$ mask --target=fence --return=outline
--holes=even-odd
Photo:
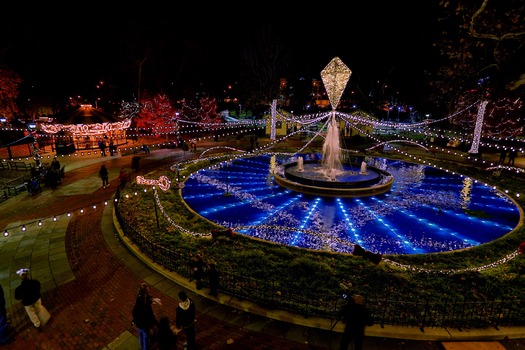
[[[367,297],[367,304],[371,311],[376,324],[412,327],[417,327],[423,332],[425,328],[447,328],[464,329],[509,326],[525,326],[525,300],[513,298],[498,300],[475,301],[441,302],[429,299],[413,300],[384,299]],[[243,300],[247,300],[269,309],[280,309],[296,313],[306,318],[316,316],[333,320],[339,318],[339,312],[344,300],[339,296],[329,296],[309,290],[300,290],[288,287],[277,280],[273,281],[263,281],[231,273],[227,271],[220,271],[221,280],[220,285],[221,293]],[[171,271],[188,279],[192,274],[191,263],[188,258],[192,252],[171,249],[160,246],[139,232],[121,215],[117,201],[115,207],[115,214],[125,235],[150,259]],[[208,281],[203,280],[204,287],[208,287]]]

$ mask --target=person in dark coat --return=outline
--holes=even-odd
[[[100,176],[102,180],[103,188],[109,187],[109,172],[105,165],[103,164],[100,169],[99,172],[99,176]]]
[[[366,326],[371,324],[371,316],[369,311],[364,304],[364,298],[360,295],[353,295],[343,307],[341,311],[341,319],[345,323],[345,328],[341,339],[340,350],[347,350],[351,340],[354,340],[354,350],[362,350],[365,334],[365,330]]]
[[[177,331],[174,325],[171,325],[168,317],[164,316],[160,318],[159,323],[156,334],[157,338],[158,350],[177,350]]]
[[[158,323],[152,307],[153,301],[160,304],[160,300],[152,298],[149,292],[149,287],[146,283],[142,283],[138,292],[135,304],[132,310],[132,324],[136,326],[141,350],[149,350],[150,346],[152,328],[158,325]]]
[[[509,153],[509,158],[508,163],[507,165],[511,166],[515,166],[515,159],[517,155],[517,150],[513,148],[514,149],[511,149]]]
[[[178,332],[183,331],[186,337],[187,350],[196,350],[195,335],[195,314],[196,310],[194,301],[188,297],[185,291],[180,291],[178,294],[180,301],[176,309],[176,325]]]
[[[213,261],[208,264],[207,272],[209,284],[210,291],[209,294],[215,297],[219,296],[218,295],[219,284],[220,278],[218,270],[216,269],[216,265]]]
[[[196,254],[192,262],[193,276],[192,280],[195,280],[196,286],[198,290],[202,289],[202,280],[204,276],[204,268],[205,264],[204,262],[201,254]]]
[[[3,345],[10,343],[13,339],[13,337],[11,337],[7,320],[7,315],[6,302],[4,292],[2,287],[0,284],[0,346]]]
[[[17,271],[21,279],[21,283],[15,290],[15,299],[20,300],[26,311],[31,321],[36,328],[41,327],[41,321],[37,314],[39,314],[47,311],[41,302],[41,283],[36,279],[31,279],[29,275],[29,269],[24,268]]]

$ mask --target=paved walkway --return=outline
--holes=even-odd
[[[4,289],[14,337],[13,342],[1,347],[8,349],[107,349],[130,350],[139,349],[135,328],[131,324],[130,314],[139,285],[144,281],[151,285],[152,294],[162,299],[162,306],[156,309],[157,316],[165,315],[174,319],[178,292],[185,289],[197,303],[197,342],[200,349],[337,349],[342,325],[333,322],[262,309],[223,295],[217,300],[209,299],[205,291],[196,291],[188,281],[161,269],[136,255],[135,250],[124,245],[114,221],[111,198],[118,184],[118,174],[121,166],[130,172],[131,156],[100,157],[99,153],[60,158],[62,165],[66,165],[66,176],[63,183],[55,191],[47,188],[40,194],[33,196],[22,193],[0,204],[0,228],[9,232],[9,236],[0,238],[0,282]],[[494,343],[508,350],[525,348],[525,332],[521,328],[509,329],[457,332],[427,329],[424,333],[412,328],[372,326],[367,332],[364,350],[395,349],[437,350],[442,348],[441,341],[459,340],[482,341],[487,345]],[[22,267],[29,267],[33,278],[40,279],[43,289],[43,303],[53,314],[47,325],[39,329],[33,327],[19,302],[13,299],[14,288],[20,283],[16,271]],[[157,150],[147,155],[141,154],[139,173],[150,166],[180,156],[180,150]],[[104,189],[97,172],[103,162],[110,171],[110,187]],[[179,350],[184,339],[179,337]],[[23,224],[27,231],[20,231]]]

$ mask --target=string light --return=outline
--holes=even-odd
[[[38,220],[38,226],[42,226],[43,224],[41,220]]]
[[[53,216],[53,221],[56,222],[58,220],[56,215]]]
[[[22,225],[21,231],[24,232],[26,231],[26,226],[24,225]]]
[[[9,235],[9,233],[7,229],[4,231],[4,237],[8,237]]]

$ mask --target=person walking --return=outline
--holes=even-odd
[[[10,343],[13,339],[14,338],[10,336],[9,332],[9,328],[7,320],[7,315],[6,302],[4,292],[2,287],[0,284],[0,346],[3,345]]]
[[[517,152],[514,148],[510,150],[509,155],[508,166],[515,166],[515,159],[517,155]]]
[[[216,297],[218,296],[218,293],[220,278],[218,270],[216,268],[216,263],[214,262],[209,262],[207,265],[207,271],[209,286],[210,290],[209,295]]]
[[[121,188],[122,186],[123,188],[126,182],[128,177],[128,173],[126,172],[124,168],[121,168],[119,174],[119,178]]]
[[[192,279],[195,280],[196,286],[198,290],[202,289],[202,279],[204,276],[204,268],[205,264],[204,262],[201,254],[196,254],[194,257],[191,265],[193,270],[193,274]]]
[[[104,140],[100,140],[98,143],[99,148],[101,153],[101,156],[106,156],[106,141]]]
[[[101,177],[102,181],[103,188],[109,187],[109,180],[108,175],[109,177],[109,172],[105,165],[103,164],[100,169],[99,172],[99,176]]]
[[[352,339],[354,343],[354,350],[362,350],[365,336],[365,327],[372,324],[372,319],[369,311],[365,305],[363,296],[359,295],[353,295],[343,307],[341,313],[341,319],[345,324],[346,322],[340,344],[340,350],[347,350]]]
[[[177,332],[183,331],[186,337],[186,350],[196,350],[195,335],[195,312],[196,310],[194,301],[188,297],[186,291],[179,291],[178,296],[180,301],[176,309],[176,322]]]
[[[139,289],[134,306],[132,310],[132,323],[137,329],[138,337],[141,350],[150,350],[151,340],[151,333],[154,327],[158,325],[158,323],[152,307],[153,302],[160,305],[160,299],[152,297],[149,292],[149,287],[146,283],[142,283]]]
[[[500,153],[499,164],[503,164],[502,165],[505,163],[506,155],[506,149],[503,148]]]
[[[17,271],[17,273],[21,279],[21,283],[15,290],[15,299],[20,300],[26,311],[31,321],[36,328],[38,328],[49,320],[50,315],[47,309],[42,305],[41,298],[41,284],[39,280],[30,278],[28,268],[24,268]]]

